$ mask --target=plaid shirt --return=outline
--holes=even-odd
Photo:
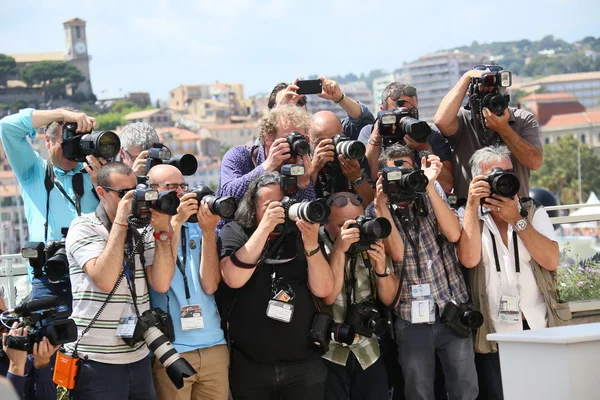
[[[376,362],[380,355],[380,351],[376,334],[369,338],[357,334],[355,338],[354,342],[351,346],[347,346],[334,341],[330,341],[329,350],[323,357],[325,359],[339,365],[345,366],[350,352],[354,353],[363,370],[365,370]],[[369,270],[365,266],[361,256],[356,255],[355,272],[356,283],[354,289],[354,297],[357,304],[365,300],[373,301],[376,294],[372,292],[372,287],[375,289],[375,274],[371,269],[371,276],[372,286],[369,279]],[[343,322],[346,316],[347,306],[345,283],[337,296],[333,304],[329,306],[322,305],[322,311],[326,312],[332,315],[336,322]],[[321,227],[320,235],[323,241],[326,253],[329,257],[334,245]],[[349,275],[353,262],[353,257],[347,255],[345,263],[345,277]],[[391,264],[391,260],[388,256],[387,262]]]
[[[443,244],[443,260],[440,253],[440,248],[436,240],[439,231],[437,221],[428,196],[423,196],[428,215],[418,217],[419,230],[414,223],[408,229],[409,236],[419,247],[417,258],[417,251],[407,238],[405,233],[396,214],[392,212],[394,223],[405,243],[404,261],[400,263],[394,263],[395,275],[400,279],[401,271],[404,267],[404,280],[401,295],[401,300],[394,311],[397,316],[407,321],[411,321],[411,300],[409,286],[417,284],[430,284],[431,293],[438,307],[441,315],[445,306],[451,299],[448,280],[455,300],[460,303],[467,301],[468,294],[463,275],[459,268],[455,244],[444,239]],[[448,203],[445,195],[440,185],[436,181],[435,188],[436,192]],[[371,215],[375,215],[373,202],[366,210]],[[420,263],[421,277],[417,274],[417,259]],[[448,278],[444,270],[444,260],[447,268]],[[410,212],[413,217],[412,206]]]

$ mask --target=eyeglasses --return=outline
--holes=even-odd
[[[477,65],[472,69],[484,71],[488,69],[492,72],[498,72],[503,70],[503,68],[499,66],[495,65]]]
[[[189,185],[186,183],[165,183],[167,184],[161,183],[155,183],[150,185],[150,187],[154,187],[166,188],[169,190],[176,190],[180,188],[184,191],[188,191]]]
[[[134,190],[137,188],[132,188],[116,189],[111,187],[105,186],[100,186],[107,191],[111,191],[117,193],[117,194],[119,198],[123,198],[126,193],[132,190]]]
[[[128,156],[131,160],[136,160],[139,155],[140,154],[133,156],[135,155],[132,155],[129,151],[125,150],[124,151]]]
[[[350,203],[356,206],[362,206],[362,197],[359,195],[353,194],[355,195],[346,196],[338,195],[340,196],[330,197],[327,202],[327,205],[331,206],[332,205],[338,207],[345,207],[350,200]]]

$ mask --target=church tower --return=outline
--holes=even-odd
[[[78,84],[76,92],[88,95],[93,93],[92,91],[89,64],[91,57],[88,52],[86,33],[86,22],[78,18],[74,18],[63,23],[65,32],[65,37],[67,52],[65,56],[65,61],[70,63],[76,67],[83,75],[86,79],[85,81]]]

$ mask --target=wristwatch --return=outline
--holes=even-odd
[[[379,277],[386,277],[390,275],[392,271],[390,265],[386,264],[385,274],[380,274],[375,271],[376,276]]]
[[[352,180],[350,181],[352,185],[356,187],[361,185],[362,184],[364,179],[362,175],[359,178],[353,181]]]
[[[172,232],[169,232],[163,231],[161,232],[154,232],[153,235],[156,240],[162,241],[166,241],[171,238]]]
[[[528,223],[526,219],[524,217],[516,222],[513,228],[518,232],[520,232],[526,229],[528,225]]]

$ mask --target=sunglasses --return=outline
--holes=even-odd
[[[188,191],[189,185],[186,183],[180,183],[182,184],[174,183],[170,183],[166,184],[160,183],[155,183],[150,185],[150,187],[157,188],[155,187],[166,188],[169,190],[176,190],[180,188],[184,191]]]
[[[488,69],[492,72],[498,72],[503,70],[503,68],[499,66],[495,65],[477,65],[472,69],[484,71]]]
[[[338,207],[345,207],[348,203],[350,200],[350,203],[356,206],[362,206],[362,197],[359,195],[353,195],[349,196],[338,196],[328,199],[327,204],[327,205],[331,206],[332,205]]]
[[[101,186],[104,190],[113,192],[117,193],[117,194],[119,198],[123,198],[126,193],[132,190],[134,190],[137,188],[132,188],[116,189],[111,187],[105,186]]]

